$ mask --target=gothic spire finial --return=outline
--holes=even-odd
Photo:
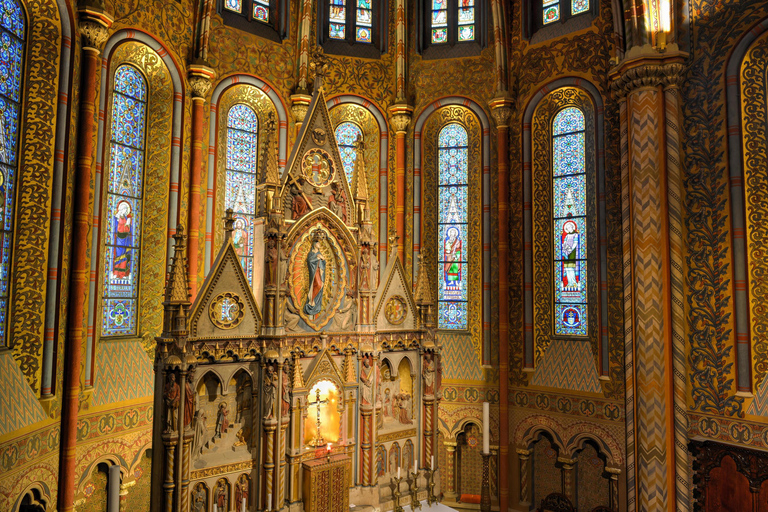
[[[186,237],[183,226],[179,224],[173,237],[175,241],[171,265],[165,291],[165,301],[171,303],[187,303],[189,300],[189,289],[187,280],[186,261]]]
[[[423,257],[420,251],[417,257],[418,266],[414,298],[418,305],[430,305],[433,303],[428,273],[424,267]]]
[[[225,236],[224,240],[226,244],[226,242],[231,239],[232,232],[234,231],[234,219],[233,212],[232,208],[227,208],[225,212],[224,223],[224,228]]]
[[[325,55],[321,47],[315,46],[311,53],[311,60],[309,66],[311,70],[315,72],[315,86],[318,90],[323,88],[323,79],[327,76],[329,64],[328,63],[328,59]]]

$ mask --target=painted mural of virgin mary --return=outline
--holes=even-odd
[[[311,249],[306,260],[309,273],[309,285],[307,301],[304,307],[304,313],[313,316],[319,314],[322,309],[323,288],[325,279],[326,261],[320,250],[320,240],[313,240]]]

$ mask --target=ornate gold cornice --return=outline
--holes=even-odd
[[[412,117],[413,107],[406,104],[395,104],[387,110],[390,116],[390,123],[396,134],[402,133],[406,133]]]
[[[610,90],[621,99],[631,92],[644,87],[656,88],[660,86],[665,89],[678,87],[683,83],[686,66],[685,61],[687,54],[680,52],[673,54],[658,54],[642,57],[628,61],[615,68],[611,73],[612,82]]]
[[[509,126],[509,121],[513,112],[514,102],[511,97],[497,97],[491,100],[488,104],[491,110],[491,113],[498,128]]]
[[[81,37],[81,42],[83,49],[91,49],[100,53],[110,34],[110,28],[114,20],[111,14],[100,8],[88,6],[82,6],[78,12],[78,27]]]

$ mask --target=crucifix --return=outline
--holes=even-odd
[[[317,429],[315,438],[312,443],[316,447],[324,446],[325,442],[323,438],[320,433],[320,426],[321,422],[320,417],[320,405],[329,403],[329,400],[320,400],[320,391],[319,387],[316,391],[316,400],[314,403],[316,406],[317,412],[316,427]]]

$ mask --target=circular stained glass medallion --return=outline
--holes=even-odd
[[[335,169],[331,157],[327,152],[321,149],[315,148],[306,152],[302,160],[302,173],[304,177],[309,183],[315,187],[320,188],[327,186],[333,181]]]

